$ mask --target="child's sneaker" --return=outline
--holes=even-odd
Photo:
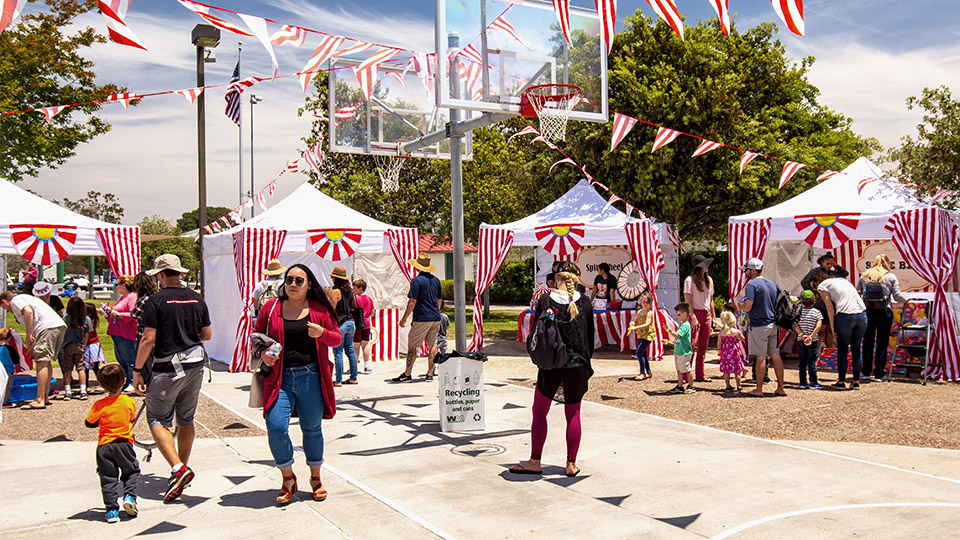
[[[62,401],[67,401],[71,400],[72,396],[72,393],[70,392],[65,392],[62,399],[64,400]]]
[[[691,394],[696,392],[696,390],[691,383],[683,390],[684,395],[685,394]]]
[[[112,509],[107,511],[106,516],[106,521],[109,523],[116,523],[120,521],[119,515],[119,511],[116,509]]]
[[[668,391],[668,393],[673,394],[681,394],[684,392],[684,388],[682,386],[678,385]]]
[[[123,499],[123,508],[128,516],[132,517],[136,517],[138,514],[138,510],[136,500],[136,498],[131,495],[125,495]]]
[[[808,389],[811,387],[807,384],[800,384],[798,388],[801,389]]]
[[[88,398],[88,394],[85,392],[81,392],[79,395],[79,400],[84,401],[86,401]]]
[[[822,389],[823,387],[823,386],[817,383],[813,383],[809,385],[810,390],[811,389]]]
[[[366,374],[373,374],[373,369],[368,365],[364,367],[363,373]]]

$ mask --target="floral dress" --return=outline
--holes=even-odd
[[[745,354],[743,346],[739,338],[734,335],[721,336],[720,373],[730,374],[741,373]]]

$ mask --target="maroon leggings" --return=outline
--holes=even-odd
[[[534,390],[533,416],[531,434],[532,445],[531,454],[531,459],[540,460],[547,434],[547,415],[553,400]],[[581,438],[580,402],[564,404],[564,408],[567,423],[566,434],[567,460],[575,463]]]

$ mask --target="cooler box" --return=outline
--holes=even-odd
[[[442,432],[455,431],[484,430],[485,426],[483,366],[486,356],[482,353],[461,353],[454,351],[446,355],[438,355],[436,360],[439,380],[439,401],[440,423]]]
[[[13,385],[11,391],[10,402],[14,403],[34,400],[37,396],[37,386],[36,377],[32,376],[27,376],[19,375],[13,377]],[[51,378],[51,387],[56,380],[55,378]]]

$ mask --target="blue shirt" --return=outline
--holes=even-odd
[[[438,304],[438,300],[442,294],[440,280],[430,273],[420,272],[411,282],[408,297],[417,301],[413,311],[413,322],[432,322],[441,320]]]
[[[753,301],[752,309],[749,311],[750,319],[750,327],[759,327],[775,323],[775,308],[778,291],[778,287],[771,280],[761,277],[757,277],[748,282],[745,288],[745,299]]]
[[[15,371],[15,364],[19,362],[19,355],[14,347],[9,345],[0,346],[0,363],[5,371],[9,374],[13,374]],[[18,359],[14,362],[14,355]]]

